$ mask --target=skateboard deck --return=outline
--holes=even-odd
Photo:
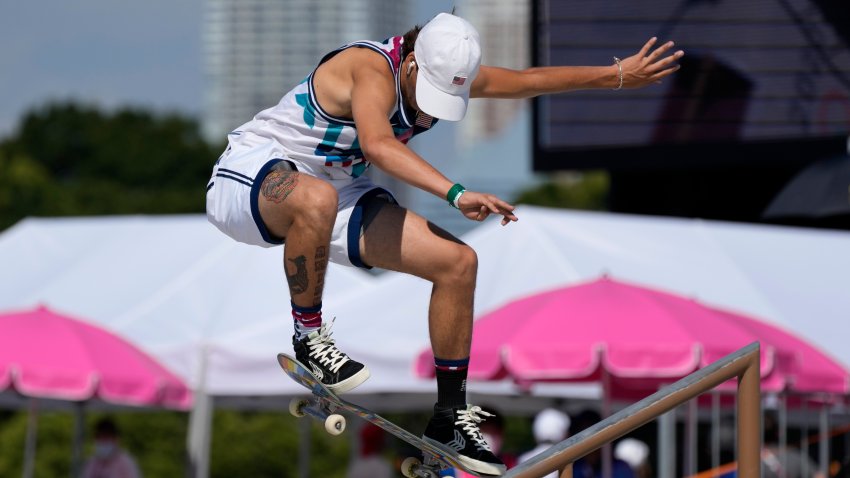
[[[279,353],[278,362],[288,376],[312,392],[312,399],[294,399],[290,404],[290,412],[297,416],[310,415],[317,419],[325,422],[326,432],[337,435],[345,429],[345,419],[337,411],[344,410],[359,416],[418,449],[423,453],[424,463],[408,459],[402,463],[402,472],[406,477],[439,478],[441,469],[456,468],[474,476],[487,476],[469,469],[461,463],[459,455],[449,448],[435,445],[426,441],[373,412],[367,409],[342,399],[318,380],[309,369],[288,354]]]

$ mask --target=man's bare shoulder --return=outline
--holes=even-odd
[[[391,69],[385,58],[380,53],[367,48],[352,47],[342,51],[324,63],[317,69],[314,80],[319,102],[331,115],[352,119],[351,104],[352,91],[356,82],[367,83],[377,87],[377,91],[386,91],[387,98],[395,98],[395,91],[393,77]]]
[[[378,52],[369,48],[355,47],[351,47],[334,56],[328,63],[336,61],[339,65],[353,73],[359,70],[369,70],[383,73],[392,77],[392,71],[385,57]]]

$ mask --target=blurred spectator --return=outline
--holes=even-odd
[[[366,423],[360,430],[360,447],[359,456],[350,464],[345,478],[389,478],[393,476],[393,470],[390,464],[381,454],[385,445],[385,435],[383,430],[377,426],[371,423]]]
[[[571,422],[569,416],[559,410],[548,408],[538,413],[535,418],[533,424],[533,433],[536,444],[535,448],[519,456],[519,464],[544,451],[553,445],[562,441],[567,438]],[[544,477],[542,478],[557,478],[558,471]]]
[[[805,453],[795,446],[786,446],[783,451],[779,446],[779,436],[778,421],[774,411],[765,411],[763,423],[764,435],[764,447],[762,452],[763,478],[825,478],[819,472],[817,464]],[[804,475],[804,469],[809,471]]]
[[[141,474],[134,460],[127,451],[121,448],[119,441],[120,436],[118,428],[110,418],[103,418],[96,423],[94,431],[94,454],[85,465],[82,476],[84,478],[140,478]]]
[[[597,449],[574,463],[573,474],[574,478],[601,478],[603,465],[601,449]],[[595,410],[585,410],[574,417],[570,431],[571,435],[577,434],[597,423],[601,420],[601,416]],[[612,478],[635,478],[636,476],[629,464],[621,459],[612,458]]]
[[[649,446],[645,443],[639,440],[632,438],[625,438],[617,443],[614,449],[614,457],[627,463],[631,468],[637,478],[649,478],[653,475],[651,466],[649,462]]]

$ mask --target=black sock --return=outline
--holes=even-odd
[[[466,406],[466,386],[469,358],[458,360],[448,360],[440,359],[435,357],[435,362],[438,396],[437,407],[452,407],[454,408]]]

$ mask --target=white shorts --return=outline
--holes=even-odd
[[[271,236],[260,216],[258,206],[259,190],[263,180],[273,166],[285,160],[301,173],[322,179],[335,187],[339,197],[338,211],[331,238],[329,261],[343,265],[369,268],[360,259],[359,240],[361,233],[364,206],[375,197],[385,197],[388,202],[396,203],[392,194],[385,189],[375,186],[368,177],[337,179],[328,179],[315,174],[311,168],[287,157],[282,146],[274,141],[267,141],[257,145],[247,145],[238,141],[232,141],[215,165],[206,192],[206,210],[209,221],[228,236],[240,242],[265,247],[281,245],[285,242]]]

